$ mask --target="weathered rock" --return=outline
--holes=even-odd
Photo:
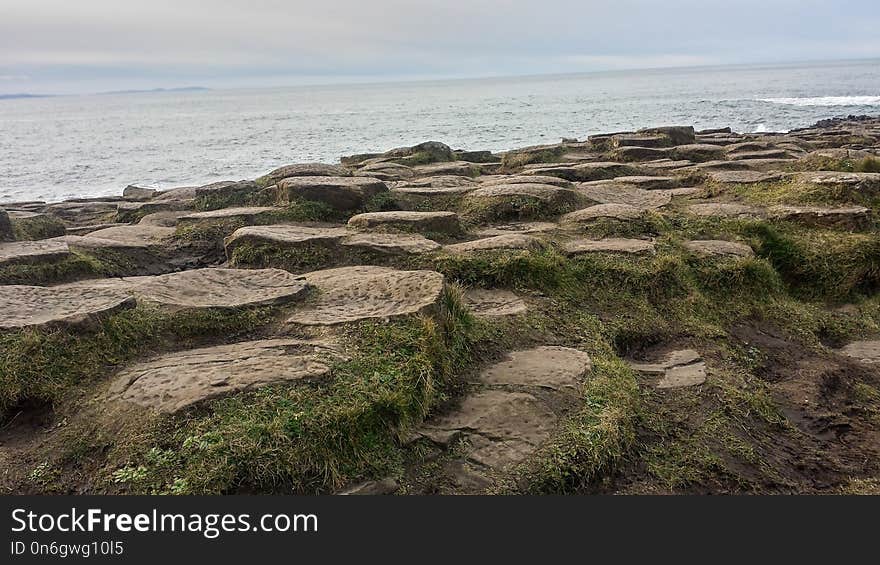
[[[66,228],[64,235],[84,236],[99,230],[116,227],[125,226],[129,224],[119,223],[108,223],[104,224],[100,224],[88,226],[70,227]]]
[[[856,206],[832,208],[813,206],[802,206],[781,205],[772,207],[769,211],[772,217],[780,220],[794,222],[810,226],[854,230],[866,229],[872,224],[873,218],[870,209],[860,206]]]
[[[669,155],[674,159],[687,160],[695,162],[703,162],[715,160],[721,158],[724,154],[724,148],[716,145],[706,144],[689,144],[675,147],[670,150]]]
[[[389,162],[381,162],[377,163],[371,163],[364,166],[353,173],[356,176],[372,177],[384,181],[391,181],[411,179],[415,177],[415,171],[410,167],[401,164]]]
[[[754,251],[747,245],[736,242],[720,240],[695,240],[682,243],[686,249],[698,256],[705,257],[713,256],[720,257],[730,257],[749,258],[754,256]]]
[[[658,378],[654,386],[659,389],[679,388],[699,385],[705,382],[707,374],[706,365],[699,353],[693,350],[681,350],[669,352],[662,360],[651,363],[634,362],[630,365],[638,372]]]
[[[302,278],[319,290],[317,296],[305,306],[296,310],[287,322],[292,324],[326,326],[369,319],[385,319],[403,316],[433,313],[437,311],[444,291],[444,276],[434,271],[401,271],[383,267],[359,266],[324,270],[306,274]]]
[[[544,388],[560,391],[566,389],[576,391],[580,389],[584,379],[592,367],[589,355],[581,351],[567,347],[543,346],[528,350],[518,351],[507,354],[503,360],[489,367],[480,374],[479,381],[485,385],[496,386],[502,385]]]
[[[793,160],[797,159],[797,156],[793,155],[790,151],[782,149],[770,149],[761,151],[735,153],[730,155],[730,158],[734,160]]]
[[[611,136],[610,145],[611,148],[629,147],[636,147],[657,148],[666,147],[670,144],[668,137],[661,135],[635,134],[618,134]]]
[[[559,225],[549,222],[513,222],[509,223],[492,225],[476,230],[475,235],[482,237],[490,237],[500,235],[505,235],[514,233],[529,234],[550,232],[557,229]]]
[[[515,249],[516,250],[539,250],[543,246],[540,240],[533,236],[520,233],[515,233],[495,236],[457,244],[447,245],[443,248],[447,253],[458,254],[464,254],[482,251],[505,250]]]
[[[92,232],[83,238],[85,240],[97,239],[114,241],[129,247],[144,247],[161,245],[166,242],[176,231],[172,228],[168,228],[159,226],[136,224],[138,225],[125,225],[107,228]]]
[[[274,339],[216,346],[163,355],[152,360],[136,364],[118,374],[110,390],[111,399],[128,402],[163,413],[175,413],[198,403],[239,391],[247,391],[274,384],[285,383],[301,383],[330,376],[332,361],[342,358],[332,344],[327,342],[290,339]]]
[[[287,178],[296,177],[319,177],[323,176],[332,177],[343,177],[351,175],[351,171],[344,166],[320,163],[298,163],[280,167],[260,178],[261,184],[270,185]]]
[[[133,185],[129,185],[124,188],[122,196],[125,200],[134,200],[138,201],[143,200],[148,200],[156,196],[158,192],[157,190]]]
[[[427,233],[457,234],[461,232],[462,228],[457,214],[452,212],[389,211],[390,212],[374,212],[355,215],[348,222],[349,227],[356,229],[373,230],[388,230],[413,231]]]
[[[661,176],[624,176],[622,177],[616,177],[613,182],[632,185],[645,190],[661,190],[678,188],[681,184],[681,179],[677,177]]]
[[[867,340],[865,341],[859,341],[851,343],[842,348],[839,352],[845,355],[854,358],[863,363],[870,364],[880,364],[880,340]]]
[[[474,315],[488,318],[524,314],[527,310],[527,306],[524,300],[511,291],[498,289],[468,289],[464,295],[465,303]]]
[[[645,190],[626,184],[619,184],[616,179],[611,181],[599,181],[581,184],[578,189],[581,194],[590,200],[602,204],[624,204],[643,209],[655,209],[668,205],[671,201],[672,196],[670,191],[660,190]]]
[[[441,249],[440,244],[419,234],[396,234],[374,233],[356,233],[347,236],[340,241],[343,246],[350,249],[390,255],[403,255],[427,253]]]
[[[395,185],[395,189],[423,188],[424,189],[459,189],[463,188],[474,189],[479,187],[478,183],[473,179],[465,176],[445,175],[438,175],[436,176],[413,179],[404,181]]]
[[[590,223],[594,221],[603,219],[618,220],[631,220],[639,218],[642,214],[644,210],[625,204],[599,204],[564,215],[560,220],[561,224],[576,225]]]
[[[552,216],[575,207],[584,199],[576,191],[551,185],[522,183],[524,184],[503,184],[484,187],[471,192],[464,197],[463,206],[475,210],[480,214],[496,218],[517,217],[532,217],[544,214]]]
[[[233,250],[241,245],[266,245],[275,247],[279,249],[293,249],[310,245],[319,245],[331,247],[339,243],[342,238],[348,235],[349,231],[344,228],[313,227],[293,225],[265,225],[261,226],[246,226],[237,230],[225,240],[226,255],[231,258]]]
[[[180,218],[189,214],[191,212],[185,211],[167,211],[163,212],[155,212],[144,216],[138,221],[138,225],[166,227],[175,227],[180,223]],[[114,226],[106,226],[110,228]]]
[[[880,173],[854,173],[825,171],[798,173],[793,182],[818,186],[822,188],[843,190],[852,195],[870,196],[880,194]]]
[[[277,194],[279,201],[284,202],[299,199],[322,202],[334,209],[344,211],[362,208],[372,197],[389,189],[382,181],[367,177],[325,177],[311,176],[309,177],[293,177],[282,180],[277,183]]]
[[[11,222],[8,214],[6,210],[0,208],[0,242],[14,241],[15,237],[13,231]]]
[[[785,179],[787,175],[781,172],[771,173],[758,171],[745,170],[741,171],[713,171],[708,174],[711,181],[721,184],[750,184],[770,182],[776,182]]]
[[[761,209],[751,206],[735,203],[711,202],[710,203],[694,204],[687,208],[688,212],[697,216],[733,218],[737,217],[744,218],[755,218],[760,217],[764,214]]]
[[[476,176],[481,170],[479,165],[464,161],[454,161],[450,162],[433,163],[426,165],[420,165],[413,168],[417,176],[424,176],[447,175],[471,177]]]
[[[18,264],[41,264],[54,263],[67,258],[71,253],[67,243],[56,239],[0,243],[0,267]]]
[[[617,253],[639,255],[653,254],[655,251],[655,246],[654,242],[645,240],[618,238],[605,238],[607,239],[596,240],[580,239],[568,241],[562,244],[562,249],[565,254],[570,256],[574,256],[592,253]]]
[[[520,184],[540,184],[551,185],[570,189],[573,185],[570,181],[557,177],[545,175],[505,175],[485,176],[485,175],[478,178],[482,186],[490,186]]]
[[[392,478],[386,478],[378,481],[368,481],[361,483],[337,493],[337,495],[371,495],[371,496],[392,494],[399,489],[399,484]]]
[[[209,221],[238,220],[248,223],[253,223],[261,221],[261,219],[269,219],[285,209],[277,207],[234,207],[232,208],[224,208],[216,210],[192,213],[181,216],[178,219],[179,224],[192,224]]]
[[[693,126],[663,126],[659,127],[647,128],[638,131],[639,134],[646,135],[661,135],[669,139],[670,144],[680,146],[680,145],[693,144],[695,141],[695,132]]]
[[[104,201],[97,201],[77,202],[71,201],[46,205],[46,212],[47,212],[75,225],[82,225],[107,222],[113,217],[120,202],[116,200],[108,200]]]
[[[135,306],[135,300],[124,290],[109,288],[49,287],[7,285],[0,287],[0,330],[11,330],[29,328],[56,327],[69,327],[87,325],[119,311]]]
[[[631,147],[621,147],[615,150],[611,153],[611,157],[617,160],[627,162],[656,160],[665,158],[669,154],[668,149],[664,149],[644,147]]]

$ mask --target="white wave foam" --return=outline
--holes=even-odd
[[[780,98],[773,98],[759,99],[759,101],[780,104],[799,106],[880,106],[880,96],[829,96],[825,97],[802,97]]]

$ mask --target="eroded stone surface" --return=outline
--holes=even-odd
[[[632,220],[638,218],[642,215],[643,210],[627,204],[610,203],[596,205],[564,215],[559,221],[564,224],[575,225],[589,223],[594,221],[603,219],[620,220]]]
[[[749,184],[771,182],[776,182],[786,178],[786,174],[778,172],[774,173],[748,170],[741,170],[737,171],[713,171],[709,173],[709,178],[714,182],[721,184]]]
[[[836,228],[852,230],[864,229],[871,225],[872,219],[871,209],[860,206],[839,207],[831,208],[827,207],[809,206],[780,205],[769,208],[769,212],[774,218],[798,223],[811,226]]]
[[[687,349],[668,352],[662,359],[652,363],[636,362],[631,362],[632,368],[643,374],[657,378],[654,387],[661,389],[679,388],[699,385],[705,382],[707,374],[706,365],[697,351]]]
[[[8,212],[0,207],[0,242],[5,242],[14,241],[15,238],[13,232],[11,221]]]
[[[719,240],[695,240],[682,243],[686,249],[699,256],[707,257],[712,256],[749,258],[754,256],[754,252],[750,246],[738,242]]]
[[[111,398],[136,404],[159,412],[174,413],[198,403],[235,392],[251,390],[272,384],[301,382],[328,377],[332,362],[340,357],[333,345],[327,342],[290,339],[274,339],[203,348],[164,355],[152,360],[136,364],[118,374],[110,390]]]
[[[465,302],[473,314],[480,317],[489,317],[508,316],[522,314],[527,311],[527,306],[524,300],[511,291],[499,289],[468,289],[464,296]]]
[[[280,167],[270,172],[264,177],[269,184],[276,183],[281,180],[292,177],[331,176],[342,177],[351,175],[351,172],[343,166],[321,163],[298,163]]]
[[[482,237],[488,237],[500,235],[505,235],[513,233],[531,234],[549,232],[558,228],[557,224],[549,222],[511,222],[509,223],[492,225],[476,230],[475,234]]]
[[[231,207],[208,211],[192,213],[180,216],[178,219],[180,223],[194,223],[206,221],[229,220],[242,220],[246,222],[251,222],[255,221],[262,216],[269,217],[274,213],[283,211],[283,208],[273,207]]]
[[[489,367],[480,374],[479,381],[487,385],[511,385],[561,390],[565,389],[578,390],[584,379],[591,369],[591,361],[588,354],[572,348],[552,346],[543,346],[528,350],[510,352],[504,359]]]
[[[167,241],[176,232],[173,228],[151,225],[129,225],[117,226],[94,231],[83,237],[84,241],[92,239],[113,241],[128,247],[144,247],[160,245]]]
[[[737,217],[756,218],[762,216],[763,212],[761,209],[747,205],[735,203],[712,202],[710,203],[694,204],[688,207],[688,211],[694,215],[708,217]]]
[[[469,253],[483,251],[511,249],[540,249],[542,246],[540,239],[530,235],[521,233],[512,233],[485,238],[472,241],[444,246],[444,251],[455,254]]]
[[[0,243],[0,267],[17,264],[28,264],[53,263],[69,257],[71,252],[67,243],[57,239],[48,240],[11,242]]]
[[[123,289],[75,287],[45,287],[14,285],[0,286],[0,329],[8,330],[32,327],[61,326],[78,326],[90,323],[124,309],[134,307],[136,301]]]
[[[638,255],[643,255],[655,253],[655,244],[651,241],[637,239],[615,238],[607,238],[599,240],[580,239],[568,241],[562,244],[562,249],[566,255],[574,256],[591,253],[618,253]]]
[[[317,271],[303,275],[302,279],[318,289],[317,296],[306,305],[297,309],[289,319],[289,323],[304,325],[332,325],[368,319],[383,319],[401,316],[432,313],[437,308],[444,290],[444,276],[434,271],[402,271],[389,268],[370,266],[356,266]]]
[[[586,183],[579,186],[578,191],[588,199],[601,204],[624,204],[638,208],[649,209],[660,208],[667,205],[671,202],[673,189],[665,190],[644,190],[631,185],[619,184],[616,179],[612,181],[600,181],[593,183]]]
[[[859,341],[851,343],[842,348],[840,351],[843,354],[856,359],[863,363],[872,364],[880,364],[880,340],[867,340],[865,341]]]
[[[372,197],[388,190],[387,186],[380,180],[368,177],[343,177],[306,176],[285,178],[276,184],[279,200],[284,202],[299,199],[321,202],[337,210],[353,210],[363,207]]]
[[[452,212],[442,212],[391,211],[387,212],[374,212],[355,215],[349,220],[348,225],[356,229],[384,229],[425,232],[430,233],[456,234],[462,231],[458,215]]]
[[[347,236],[341,240],[341,244],[348,248],[387,254],[415,254],[426,253],[440,249],[440,244],[419,234],[394,234],[372,233],[356,233]]]

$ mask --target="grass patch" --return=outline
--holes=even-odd
[[[12,229],[16,240],[20,241],[31,240],[39,240],[63,236],[66,234],[66,228],[62,221],[52,216],[42,214],[31,218],[11,218]]]
[[[37,264],[16,264],[0,267],[0,284],[42,285],[56,283],[68,282],[84,278],[121,274],[119,266],[84,253],[72,251],[70,256],[58,262]]]

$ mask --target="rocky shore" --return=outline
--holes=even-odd
[[[748,134],[674,126],[605,134],[501,153],[455,149],[438,142],[341,158],[340,164],[305,163],[282,166],[260,178],[159,191],[129,185],[118,198],[2,204],[0,217],[0,490],[12,493],[569,493],[880,492],[880,118],[849,117],[782,134]]]

